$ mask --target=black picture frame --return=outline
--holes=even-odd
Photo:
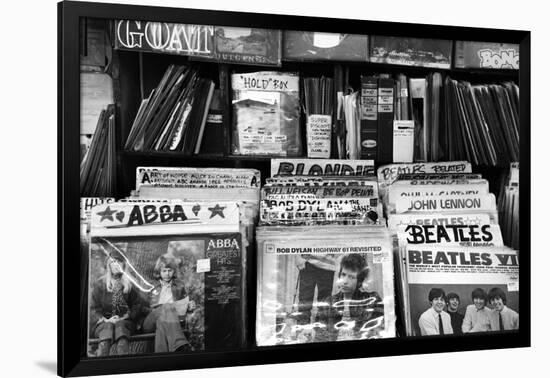
[[[159,7],[63,1],[58,4],[58,375],[63,376],[75,376],[156,371],[323,360],[507,348],[528,347],[531,341],[530,284],[531,277],[530,232],[530,31],[524,31],[339,19]],[[368,343],[353,341],[339,343],[337,347],[332,344],[318,344],[260,347],[226,352],[199,352],[191,354],[163,354],[102,358],[85,358],[80,353],[79,288],[74,282],[80,282],[79,271],[80,262],[79,249],[79,131],[80,115],[79,60],[79,18],[124,19],[265,28],[362,34],[395,35],[423,38],[437,36],[444,39],[516,43],[520,45],[519,83],[520,87],[520,155],[521,161],[520,182],[522,193],[520,208],[521,258],[520,273],[522,285],[518,311],[522,314],[522,323],[518,332],[509,333],[468,335],[459,337],[403,337],[373,340]]]

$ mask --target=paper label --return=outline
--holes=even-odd
[[[308,157],[317,158],[329,158],[330,156],[332,119],[330,115],[309,115],[307,121],[307,137]]]
[[[378,107],[378,112],[381,113],[389,113],[393,112],[393,104],[379,104]]]
[[[375,97],[378,95],[377,90],[375,87],[374,89],[368,88],[363,88],[361,94],[361,96],[366,97]]]
[[[378,98],[378,102],[380,105],[391,104],[389,105],[393,104],[393,96],[379,96]]]
[[[252,169],[229,169],[207,168],[152,167],[136,167],[136,189],[139,189],[142,185],[146,185],[164,187],[209,188],[237,188],[260,187],[260,172]]]
[[[515,281],[517,282],[508,282],[507,284],[507,288],[509,292],[511,292],[515,291],[515,292],[519,291],[519,281]]]
[[[232,89],[236,91],[245,90],[269,91],[284,92],[299,92],[299,78],[297,75],[283,74],[276,72],[255,72],[257,73],[241,74],[232,74]]]
[[[443,174],[466,173],[472,173],[472,168],[470,163],[465,161],[451,161],[449,162],[427,163],[399,164],[385,165],[378,168],[377,173],[378,179],[380,183],[391,184],[401,174],[423,174],[428,173]]]
[[[466,195],[461,194],[459,195],[422,196],[416,197],[399,197],[396,201],[396,213],[414,212],[418,211],[422,212],[471,211],[496,211],[495,198],[493,194]]]
[[[393,159],[394,163],[412,163],[414,151],[414,121],[410,120],[394,120],[393,125]]]
[[[208,258],[206,259],[198,259],[197,262],[197,273],[200,273],[209,272],[211,268],[210,267],[210,259]]]
[[[286,176],[301,176],[305,175],[316,176],[368,176],[374,174],[374,160],[356,160],[324,159],[320,160],[312,159],[271,159],[271,176],[279,175]]]

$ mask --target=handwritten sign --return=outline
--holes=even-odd
[[[473,213],[427,213],[390,214],[388,218],[388,227],[392,230],[403,230],[410,225],[462,225],[471,225],[490,224],[494,222],[489,213],[485,212]]]
[[[479,194],[475,195],[451,195],[431,196],[407,197],[401,197],[396,200],[395,213],[415,212],[445,212],[449,211],[453,212],[462,211],[486,211],[490,212],[496,210],[495,198],[493,194]]]
[[[414,121],[408,120],[394,120],[393,125],[393,162],[411,163],[413,161],[414,145]]]
[[[111,203],[115,202],[115,199],[111,197],[80,197],[80,214],[81,220],[90,219],[92,208],[99,205],[107,203]]]
[[[229,169],[207,168],[191,168],[169,167],[136,167],[136,188],[139,189],[143,185],[163,187],[194,188],[259,188],[260,184],[260,171],[252,169]]]
[[[271,159],[271,176],[279,175],[284,176],[288,175],[293,176],[300,176],[304,175],[317,176],[368,176],[374,174],[374,160],[350,160],[328,159]]]
[[[127,236],[137,234],[136,228],[140,229],[139,234],[149,234],[153,235],[192,233],[202,226],[209,229],[213,232],[237,232],[239,227],[239,210],[236,202],[186,202],[174,200],[167,203],[113,203],[96,206],[92,210],[92,236]]]
[[[331,150],[331,139],[332,117],[329,115],[309,115],[307,121],[307,139],[308,157],[313,158],[329,158]]]
[[[383,183],[387,186],[397,179],[400,174],[421,174],[432,173],[441,174],[472,173],[471,163],[464,161],[453,161],[451,162],[425,163],[399,164],[392,164],[379,167],[377,171],[378,179],[379,183]]]
[[[122,20],[115,21],[115,49],[134,50],[148,52],[158,52],[181,55],[194,56],[199,56],[205,58],[214,58],[214,26],[165,23]]]
[[[409,225],[405,227],[403,231],[399,233],[399,238],[404,240],[409,244],[430,244],[462,246],[473,246],[477,247],[490,246],[496,246],[500,247],[504,246],[501,233],[500,226],[488,224],[478,225],[473,225]]]
[[[251,90],[277,92],[299,92],[299,79],[298,75],[290,74],[282,74],[278,72],[270,72],[262,71],[262,72],[235,74],[232,75],[232,89],[235,91]]]

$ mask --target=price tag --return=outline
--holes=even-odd
[[[515,292],[519,291],[519,281],[515,281],[513,282],[508,282],[507,285],[508,292]]]
[[[198,260],[197,261],[197,273],[209,272],[211,268],[210,267],[210,259],[200,259]]]

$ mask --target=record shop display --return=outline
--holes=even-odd
[[[489,182],[480,175],[468,173],[456,173],[438,174],[429,173],[409,174],[400,175],[387,188],[384,204],[390,232],[397,237],[396,268],[400,284],[401,312],[407,335],[414,336],[447,335],[462,335],[468,333],[512,331],[519,329],[519,251],[506,246],[499,222],[499,215],[495,195],[489,191]],[[517,176],[516,167],[512,167],[511,174]],[[458,162],[449,162],[450,167]],[[379,173],[387,168],[381,167]]]
[[[62,361],[62,376],[136,372],[151,360],[151,369],[194,368],[432,352],[527,346],[530,327],[530,294],[525,288],[520,300],[520,274],[524,288],[530,280],[529,222],[520,223],[520,216],[529,218],[530,186],[523,182],[525,197],[519,202],[520,177],[530,177],[528,156],[530,128],[523,112],[531,99],[520,93],[520,76],[530,65],[517,31],[499,34],[466,27],[460,36],[445,27],[421,25],[412,33],[395,23],[349,22],[349,30],[336,30],[339,23],[326,19],[326,29],[313,17],[301,30],[296,17],[258,18],[252,14],[178,12],[162,23],[154,6],[137,18],[133,7],[121,6],[129,14],[92,18],[84,12],[79,18],[78,45],[80,65],[62,70],[62,83],[68,86],[74,78],[66,76],[75,67],[81,81],[80,101],[84,118],[80,118],[78,189],[67,186],[66,158],[74,149],[62,144],[60,213],[67,218],[70,194],[80,194],[80,251],[67,250],[69,229],[63,217],[60,260],[64,280],[69,266],[78,268],[77,296],[69,297],[70,283],[62,281],[61,351],[79,355],[80,361]],[[64,144],[68,127],[64,114],[60,139]],[[65,86],[61,97],[63,113],[69,108]],[[289,20],[288,29],[280,28],[281,20]],[[79,304],[67,315],[68,303]],[[67,31],[59,30],[67,44]]]

